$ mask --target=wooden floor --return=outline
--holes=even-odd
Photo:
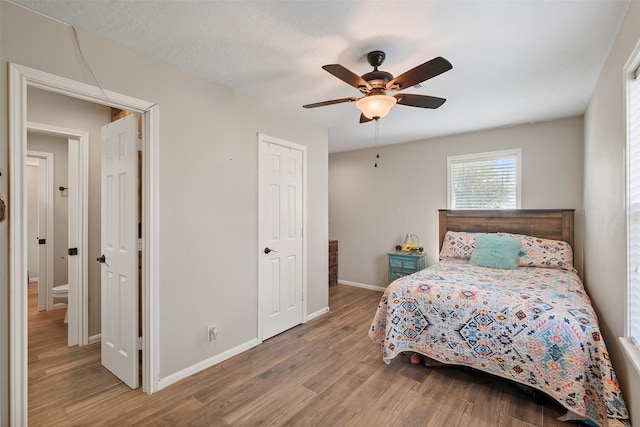
[[[571,426],[555,420],[565,411],[555,402],[539,404],[511,384],[469,369],[450,367],[430,368],[409,363],[407,357],[397,357],[389,365],[383,364],[380,348],[369,339],[367,333],[381,293],[342,285],[330,287],[330,313],[275,337],[254,348],[152,395],[128,388],[100,365],[100,344],[68,348],[66,344],[66,326],[63,322],[64,310],[37,312],[37,287],[30,285],[29,293],[29,425],[34,426],[130,426],[243,426],[266,425],[323,426],[523,426]]]

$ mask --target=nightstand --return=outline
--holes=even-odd
[[[389,272],[389,283],[390,283],[399,278],[413,273],[426,268],[427,256],[425,254],[406,252],[388,252]]]

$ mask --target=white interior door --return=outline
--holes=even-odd
[[[102,209],[101,229],[102,265],[101,294],[102,364],[131,388],[138,388],[138,351],[137,347],[138,327],[137,218],[137,119],[135,115],[131,115],[110,124],[102,128],[102,168],[101,197]]]
[[[53,153],[28,150],[27,155],[38,160],[38,265],[38,311],[52,310],[53,306],[53,301],[49,294],[53,284],[53,179],[54,157]]]
[[[68,197],[67,201],[68,205],[68,248],[69,248],[67,260],[68,276],[67,274],[69,288],[67,305],[68,331],[68,346],[74,346],[79,344],[81,333],[80,329],[79,312],[80,302],[79,298],[81,285],[82,267],[82,259],[78,254],[87,250],[82,243],[83,234],[89,230],[84,230],[82,226],[79,229],[76,225],[82,225],[79,188],[79,167],[78,163],[79,155],[79,142],[77,138],[68,138]]]
[[[261,263],[260,274],[262,325],[262,339],[269,338],[303,322],[303,280],[304,276],[303,249],[303,151],[284,145],[274,139],[260,135],[260,202]]]
[[[47,305],[49,285],[48,264],[47,249],[48,251],[47,240],[48,233],[47,224],[47,220],[48,210],[46,193],[48,183],[47,180],[47,173],[48,165],[47,158],[39,158],[38,173],[38,265],[38,310],[43,311],[47,310]]]

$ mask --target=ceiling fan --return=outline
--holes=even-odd
[[[394,105],[399,104],[415,107],[435,109],[442,105],[447,99],[423,95],[397,93],[391,96],[386,92],[399,92],[405,89],[416,85],[452,69],[451,63],[442,57],[437,57],[409,70],[395,78],[389,73],[377,69],[384,61],[386,54],[382,51],[377,50],[368,53],[367,60],[374,70],[361,76],[357,75],[340,64],[323,65],[323,69],[352,86],[361,91],[365,95],[359,98],[355,97],[337,99],[304,105],[303,108],[313,108],[347,102],[356,102],[356,107],[361,110],[360,123],[376,120],[386,116]]]

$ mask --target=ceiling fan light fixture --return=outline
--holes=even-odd
[[[361,111],[363,115],[370,119],[379,119],[385,117],[397,102],[396,98],[392,96],[378,94],[376,95],[371,95],[365,96],[356,101],[356,107]]]

